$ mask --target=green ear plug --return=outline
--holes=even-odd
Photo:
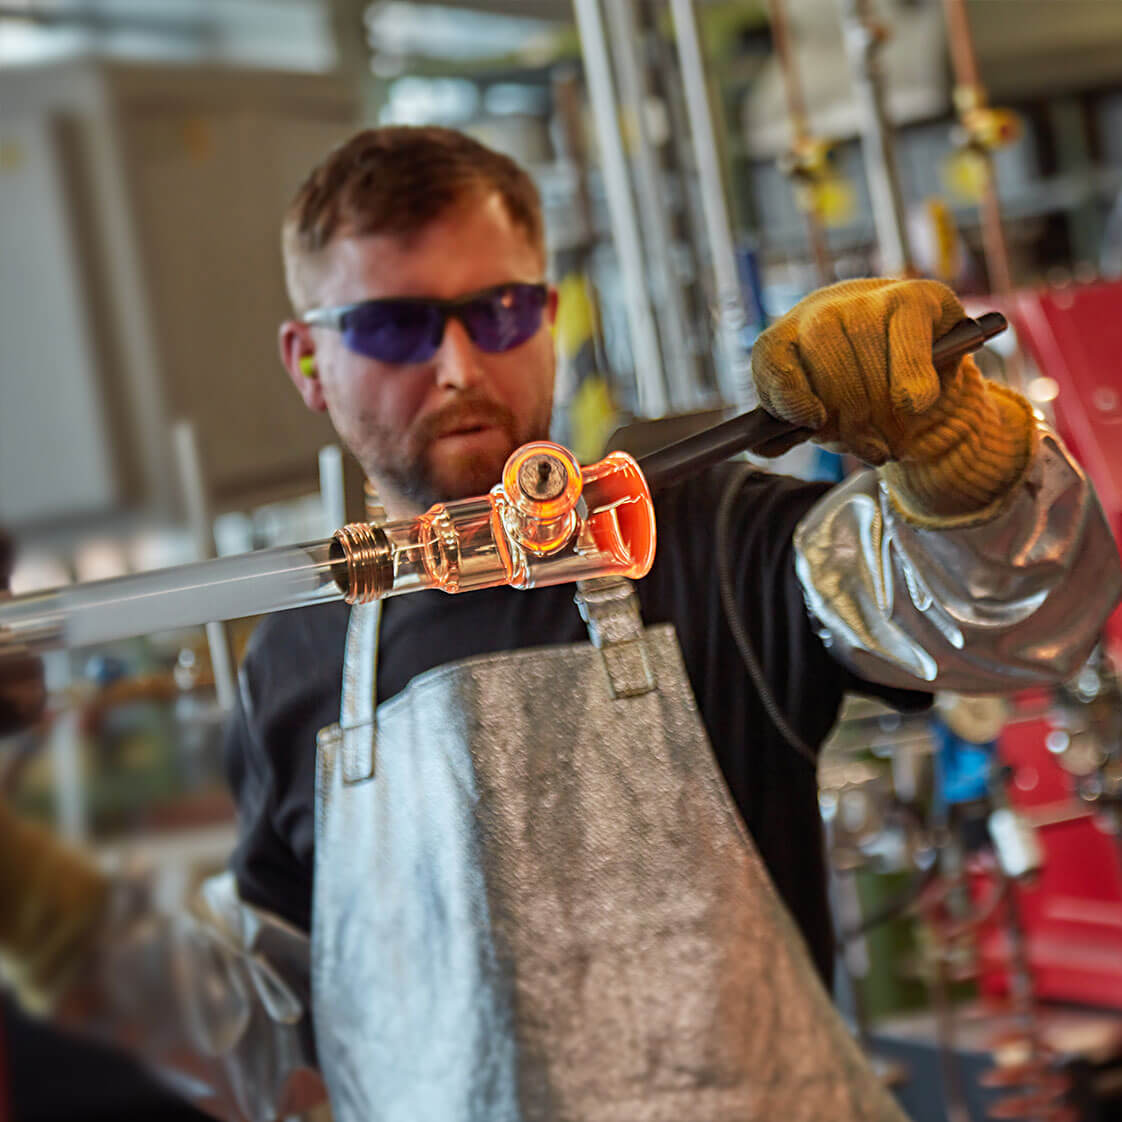
[[[298,367],[302,375],[308,378],[314,378],[316,375],[316,367],[314,355],[304,355],[298,361]]]

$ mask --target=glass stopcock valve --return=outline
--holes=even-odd
[[[551,442],[535,442],[518,448],[504,467],[502,481],[485,496],[434,505],[419,518],[380,524],[359,523],[343,527],[333,538],[332,556],[338,567],[337,579],[349,603],[360,603],[425,587],[460,592],[506,584],[523,589],[604,576],[642,577],[653,563],[656,536],[653,505],[647,484],[635,460],[620,451],[583,470],[568,450]]]
[[[149,633],[266,613],[342,598],[353,604],[427,588],[458,592],[506,584],[523,589],[606,576],[642,577],[651,568],[655,548],[655,522],[651,494],[638,463],[619,451],[590,467],[581,468],[568,450],[556,444],[539,442],[520,447],[508,460],[500,483],[487,495],[435,505],[418,518],[390,522],[349,524],[327,540],[276,548],[18,596],[0,602],[0,659],[8,652],[94,645]]]
[[[537,442],[525,445],[512,454],[504,469],[501,486],[504,520],[509,533],[526,549],[538,555],[545,555],[563,547],[571,539],[578,517],[576,509],[582,495],[583,481],[580,467],[569,450],[548,442]]]

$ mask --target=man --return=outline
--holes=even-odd
[[[1120,589],[1115,549],[1084,478],[1019,395],[983,381],[969,358],[942,383],[930,365],[931,342],[964,315],[941,284],[853,281],[816,293],[760,338],[753,368],[766,407],[879,467],[834,490],[723,466],[657,496],[658,557],[639,585],[582,588],[577,613],[571,588],[416,594],[358,610],[329,604],[267,619],[249,649],[228,749],[241,829],[230,880],[210,888],[202,922],[158,922],[92,871],[65,877],[95,902],[31,987],[117,1034],[144,1021],[159,989],[166,1037],[143,1050],[202,1079],[188,1088],[209,1109],[268,1119],[303,1102],[288,1076],[307,1058],[307,994],[297,963],[308,931],[317,1053],[338,1119],[894,1117],[892,1105],[865,1077],[759,867],[757,850],[824,978],[832,956],[813,759],[848,688],[914,707],[931,688],[1006,689],[1069,675],[1085,657]],[[281,358],[305,404],[328,415],[395,519],[416,516],[432,502],[486,493],[515,446],[547,435],[552,403],[554,293],[547,287],[540,207],[530,179],[510,161],[449,130],[391,128],[360,133],[311,172],[284,220],[285,270],[295,315],[280,328]],[[0,938],[12,961],[28,958],[42,918]],[[11,877],[44,917],[71,912]],[[131,1005],[105,979],[131,977]],[[756,658],[762,687],[744,671]]]

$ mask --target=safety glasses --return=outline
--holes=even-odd
[[[449,317],[455,317],[463,325],[470,339],[481,351],[494,354],[505,352],[528,340],[539,329],[549,293],[546,284],[511,283],[452,300],[413,298],[380,299],[309,311],[301,317],[304,323],[338,329],[347,349],[385,363],[401,364],[420,363],[431,359],[439,349]]]

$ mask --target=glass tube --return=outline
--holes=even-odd
[[[503,483],[484,496],[437,504],[417,518],[380,524],[356,523],[343,527],[331,540],[240,555],[103,581],[75,585],[0,602],[0,650],[20,646],[36,650],[90,646],[133,636],[272,612],[344,597],[352,605],[431,587],[454,593],[503,585],[525,589],[600,577],[643,577],[653,561],[655,542],[653,503],[643,474],[632,457],[617,452],[582,470],[567,450],[544,441],[518,449],[508,462]]]
[[[266,613],[344,596],[333,575],[332,540],[310,544],[270,549],[106,580],[77,584],[0,603],[0,651],[9,643],[40,649],[87,646],[143,634]]]
[[[352,524],[337,533],[340,583],[346,586],[348,602],[359,603],[431,586],[455,593],[504,585],[525,589],[611,576],[637,579],[648,572],[656,550],[653,504],[643,475],[633,458],[619,451],[582,470],[567,450],[547,442],[534,442],[514,453],[504,470],[504,481],[486,496],[436,504],[417,519],[380,525]],[[546,489],[536,492],[539,481]]]

